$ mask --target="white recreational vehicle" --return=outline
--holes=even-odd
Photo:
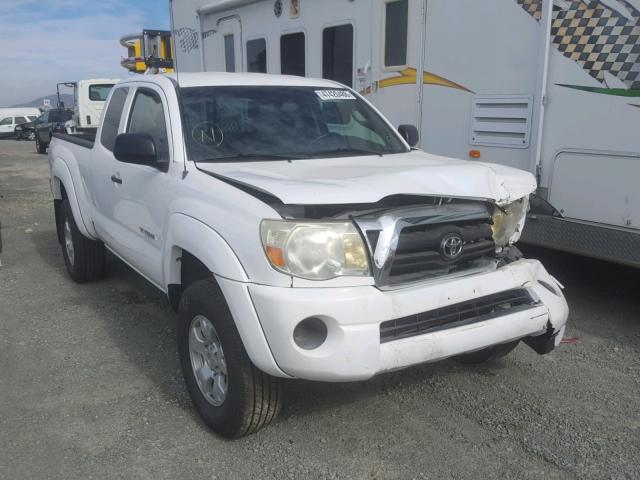
[[[64,82],[58,84],[58,99],[59,97],[59,87],[62,85],[74,89],[73,119],[68,123],[66,127],[69,133],[84,132],[95,132],[100,123],[101,116],[105,103],[110,92],[119,79],[87,79],[74,82]],[[61,102],[58,101],[60,107]]]
[[[172,0],[172,28],[175,38],[175,57],[178,71],[238,71],[278,73],[327,78],[344,83],[370,100],[397,124],[416,124],[421,134],[421,147],[431,153],[496,162],[532,171],[540,184],[523,237],[524,241],[633,265],[640,267],[640,137],[637,132],[640,125],[640,0]]]

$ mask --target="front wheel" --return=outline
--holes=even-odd
[[[281,384],[278,379],[261,372],[252,363],[247,354],[223,295],[214,278],[194,282],[183,293],[178,312],[178,343],[181,365],[188,391],[197,410],[207,425],[223,437],[234,439],[251,434],[266,426],[277,416],[282,404]]]
[[[60,215],[58,228],[59,234],[59,238],[66,267],[69,274],[74,281],[81,283],[96,280],[104,276],[105,268],[105,250],[104,245],[100,242],[86,238],[78,229],[68,200],[64,200],[60,206]]]
[[[35,137],[36,149],[39,154],[45,154],[46,152],[46,145],[43,144],[40,140],[39,136],[37,134]]]

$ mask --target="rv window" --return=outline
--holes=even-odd
[[[323,78],[337,81],[352,88],[353,68],[353,25],[342,25],[324,29],[323,34]]]
[[[100,142],[103,146],[110,151],[113,151],[116,137],[118,133],[118,129],[124,106],[128,93],[129,88],[117,88],[113,93],[106,112],[104,116]]]
[[[306,76],[305,45],[305,34],[301,32],[281,36],[281,43],[280,47],[281,59],[281,73],[287,75]]]
[[[169,161],[169,154],[168,137],[162,100],[156,92],[145,88],[141,88],[137,90],[131,109],[127,130],[128,133],[145,133],[150,135],[154,140],[159,161]]]
[[[224,36],[225,63],[226,72],[236,72],[235,63],[235,56],[234,35],[230,34]]]
[[[384,61],[385,67],[402,66],[407,65],[407,47],[408,25],[408,0],[400,0],[386,3],[385,10],[385,46]]]
[[[89,85],[89,99],[92,101],[106,101],[109,94],[114,85],[115,84],[105,84],[101,85]]]
[[[248,72],[261,73],[267,73],[266,48],[266,39],[255,39],[247,42],[246,49],[247,47],[247,64]]]

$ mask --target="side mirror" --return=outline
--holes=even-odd
[[[399,126],[398,130],[400,134],[405,140],[409,145],[411,147],[415,147],[419,142],[419,133],[417,127],[413,125],[404,124]]]
[[[121,133],[116,138],[113,152],[116,159],[121,162],[134,164],[156,166],[158,160],[155,143],[151,135],[144,133]]]

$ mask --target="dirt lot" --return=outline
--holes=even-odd
[[[564,284],[572,312],[566,337],[579,337],[576,344],[565,344],[548,356],[539,356],[523,345],[503,361],[487,366],[466,368],[451,361],[421,366],[361,383],[335,384],[296,382],[287,385],[288,401],[281,416],[269,429],[237,442],[224,442],[208,431],[193,410],[181,377],[175,343],[175,318],[163,295],[115,259],[110,260],[107,280],[87,285],[76,285],[67,277],[54,230],[46,155],[37,155],[32,142],[0,141],[0,215],[4,245],[0,275],[0,477],[9,479],[78,478],[342,478],[346,479],[415,478],[447,479],[536,478],[622,479],[640,478],[640,271],[557,253],[528,249],[529,256],[538,256]]]

